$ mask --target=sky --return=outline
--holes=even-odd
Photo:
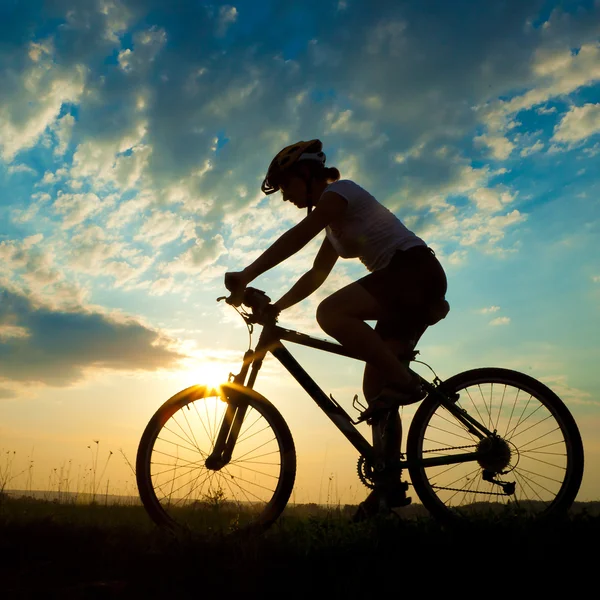
[[[224,379],[239,368],[248,337],[240,316],[216,298],[225,294],[223,274],[243,268],[306,214],[259,189],[269,162],[281,148],[298,140],[322,139],[328,164],[367,189],[435,250],[448,275],[449,316],[426,333],[419,346],[421,355],[443,378],[474,367],[497,366],[520,370],[548,384],[565,402],[579,423],[586,453],[586,469],[579,500],[600,500],[600,168],[600,1],[358,0],[243,0],[227,3],[192,0],[0,0],[0,473],[10,474],[10,486],[53,489],[67,478],[71,489],[84,485],[94,460],[105,469],[102,481],[117,493],[135,493],[130,463],[147,420],[166,399],[190,384]],[[295,501],[360,501],[365,494],[355,475],[356,452],[272,356],[264,365],[255,387],[276,405],[290,425],[299,453]],[[348,408],[363,379],[361,363],[300,348],[296,356],[323,388]],[[340,260],[321,290],[280,316],[281,325],[323,337],[314,318],[317,304],[330,293],[367,273],[358,260]],[[301,251],[252,283],[276,300],[311,266],[322,235]]]

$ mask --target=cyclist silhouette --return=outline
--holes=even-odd
[[[312,266],[273,306],[277,314],[306,298],[321,286],[339,258],[359,258],[371,273],[339,290],[321,302],[316,313],[317,322],[325,332],[366,362],[363,380],[363,392],[368,406],[360,418],[373,425],[391,410],[421,400],[424,393],[407,368],[415,346],[427,327],[445,317],[450,308],[444,298],[447,287],[446,274],[432,250],[368,192],[353,181],[341,180],[339,169],[326,167],[321,141],[316,139],[296,143],[281,150],[271,162],[261,188],[266,195],[281,190],[284,201],[290,201],[300,209],[307,208],[307,216],[283,235],[243,271],[226,273],[225,287],[239,296],[251,281],[296,253],[325,229],[325,236]],[[406,496],[407,483],[401,482],[399,473],[392,473],[361,505],[362,514],[373,514],[383,502],[389,507],[406,505],[411,501]],[[392,459],[400,457],[401,426],[399,416],[395,416],[393,448],[387,453]],[[365,321],[377,321],[374,330]]]

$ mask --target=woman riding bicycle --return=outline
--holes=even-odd
[[[338,169],[325,167],[326,158],[319,140],[297,142],[281,150],[272,161],[261,187],[265,195],[281,190],[284,199],[309,212],[304,219],[285,233],[251,264],[240,272],[230,272],[225,275],[225,285],[232,292],[239,293],[254,279],[296,253],[325,229],[325,236],[312,266],[273,306],[278,313],[306,298],[322,285],[339,257],[360,259],[371,273],[339,290],[320,303],[315,316],[322,329],[346,348],[366,362],[363,383],[363,392],[369,406],[360,419],[371,421],[384,411],[420,400],[423,394],[418,384],[410,375],[407,366],[415,345],[427,327],[446,315],[448,306],[444,299],[447,285],[445,273],[434,253],[423,240],[405,227],[400,220],[364,189],[351,180],[341,180]],[[377,321],[374,330],[364,321]]]

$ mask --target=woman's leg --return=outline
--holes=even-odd
[[[394,345],[387,344],[376,331],[364,321],[371,320],[378,320],[384,316],[384,309],[377,300],[358,283],[353,283],[336,292],[324,300],[317,309],[317,321],[324,331],[366,362],[374,370],[366,372],[368,392],[367,400],[371,395],[372,391],[381,381],[394,384],[409,386],[412,379],[405,365],[398,359]]]

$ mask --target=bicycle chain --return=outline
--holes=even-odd
[[[439,452],[451,450],[465,449],[470,448],[476,448],[478,444],[472,444],[474,445],[469,445],[453,447],[440,448],[438,449],[422,450],[422,453]]]
[[[365,466],[364,457],[360,456],[357,470],[361,482],[368,488],[373,490],[375,486],[371,482],[367,482],[363,470]],[[425,450],[421,452],[423,453],[439,452],[442,451],[464,449],[478,447],[474,443],[473,445],[458,446],[456,447]],[[508,494],[495,492],[476,491],[470,490],[469,493],[499,496],[505,496]],[[438,490],[442,490],[462,492],[467,490],[462,489],[431,485],[432,488]]]
[[[376,487],[372,481],[372,476],[368,474],[370,467],[364,456],[360,456],[358,460],[357,469],[358,476],[363,485],[369,489],[373,489]],[[476,447],[476,445],[470,445],[466,446],[462,446],[449,448],[426,450],[422,453],[433,452],[438,452],[446,450],[453,450],[471,448]]]
[[[461,446],[449,448],[434,449],[430,450],[422,451],[423,453],[430,452],[437,452],[445,450],[453,450],[470,448],[477,447],[477,445],[464,445],[466,446]],[[505,496],[508,494],[495,492],[477,491],[469,490],[468,493],[477,494],[491,495],[498,496]],[[468,490],[439,486],[431,485],[432,489],[441,490],[453,491],[460,492],[464,492]]]
[[[477,491],[462,489],[453,488],[438,486],[431,485],[431,488],[437,490],[444,490],[460,492],[466,492],[469,494],[481,494],[490,496],[491,495],[497,496],[501,496],[505,497],[510,494],[494,492]]]

